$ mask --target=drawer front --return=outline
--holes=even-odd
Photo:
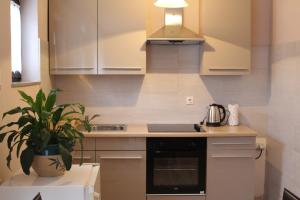
[[[234,149],[248,149],[252,150],[255,148],[256,144],[256,138],[254,137],[228,137],[224,138],[208,138],[208,149],[211,150],[224,150],[229,149],[227,150]]]
[[[95,142],[95,138],[84,138],[83,141],[83,149],[84,151],[89,150],[94,150],[96,149],[95,145],[96,146]],[[76,144],[74,147],[74,150],[81,150],[80,148],[80,144]]]
[[[97,138],[96,141],[96,150],[103,150],[101,151],[110,150],[133,150],[142,151],[146,150],[146,139],[144,138]]]
[[[146,151],[97,151],[96,155],[98,164],[100,162],[101,170],[101,198],[104,200],[146,200]]]
[[[208,138],[207,177],[207,195],[206,199],[211,200],[249,200],[254,199],[254,193],[255,151],[255,137],[250,137],[240,138],[231,137],[227,138]]]
[[[199,196],[201,195],[196,196],[188,195],[169,195],[171,196],[163,195],[147,195],[147,200],[204,200],[207,198],[204,196]]]
[[[83,151],[83,163],[95,163],[96,161],[96,155],[95,151]],[[74,151],[72,154],[73,160],[73,164],[80,164],[81,160],[81,151]]]

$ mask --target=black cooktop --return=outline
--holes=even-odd
[[[202,132],[204,131],[202,127],[200,125],[196,124],[148,124],[148,132]]]

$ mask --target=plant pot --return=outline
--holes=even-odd
[[[44,151],[40,152],[35,155],[33,160],[32,167],[37,174],[42,177],[55,177],[64,175],[65,171],[65,167],[63,163],[61,155],[59,154],[58,145],[49,145]]]

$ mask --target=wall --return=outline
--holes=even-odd
[[[258,130],[262,133],[266,132],[267,124],[266,107],[269,97],[269,56],[270,10],[271,12],[270,0],[253,0],[253,41],[252,74],[248,76],[210,77],[201,77],[198,75],[199,71],[199,51],[198,47],[185,46],[154,46],[149,49],[147,64],[148,73],[144,76],[59,76],[54,77],[55,86],[65,90],[59,98],[60,102],[81,102],[86,105],[89,113],[98,113],[102,115],[98,122],[107,123],[169,123],[196,123],[200,121],[206,113],[206,106],[214,102],[227,105],[229,103],[237,103],[241,104],[242,121]],[[185,106],[185,96],[194,96],[196,103],[192,106]]]
[[[41,86],[40,85],[18,88],[12,88],[11,85],[10,50],[10,17],[9,10],[10,0],[0,0],[0,11],[1,15],[0,20],[0,25],[1,29],[0,34],[0,93],[0,116],[4,112],[14,107],[18,106],[22,103],[17,92],[18,89],[22,90],[26,92],[31,95],[35,95]],[[10,176],[13,172],[19,168],[19,162],[14,156],[12,164],[12,171],[7,169],[6,164],[7,148],[5,143],[0,145],[0,179],[4,179]],[[51,86],[49,80],[49,76],[43,73],[42,80],[42,85],[47,91]],[[42,7],[46,6],[46,0],[39,0],[40,6]],[[42,68],[48,68],[44,58],[41,59],[42,63],[43,63]],[[44,29],[47,27],[45,22],[40,24],[40,28]],[[45,34],[40,34],[40,37],[44,39],[46,38]],[[43,58],[47,53],[47,51],[42,51]]]
[[[269,134],[267,160],[267,188],[268,200],[277,200],[282,199],[283,188],[286,187],[300,196],[300,129],[300,117],[299,119],[300,108],[299,104],[300,100],[300,81],[299,77],[300,71],[300,21],[298,20],[300,16],[299,10],[300,6],[300,1],[296,0],[273,0],[273,31],[272,64],[271,62],[272,69],[271,78],[272,76],[271,91],[271,95],[269,109]]]

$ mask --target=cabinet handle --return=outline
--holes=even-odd
[[[222,67],[218,68],[217,67],[213,68],[209,68],[209,70],[214,71],[247,71],[250,69],[240,68],[220,68]]]
[[[211,143],[214,145],[255,145],[252,143]]]
[[[215,158],[253,158],[253,156],[244,156],[230,155],[213,155],[210,157]]]
[[[85,156],[81,158],[84,160],[91,160],[91,156]],[[82,157],[73,157],[73,159],[78,160],[82,159],[80,158]]]
[[[141,70],[144,68],[140,67],[102,67],[102,69],[107,70]]]
[[[100,159],[105,160],[142,160],[143,158],[144,157],[137,156],[135,157],[100,157]]]
[[[92,70],[96,68],[93,67],[56,67],[51,69],[58,70]]]

